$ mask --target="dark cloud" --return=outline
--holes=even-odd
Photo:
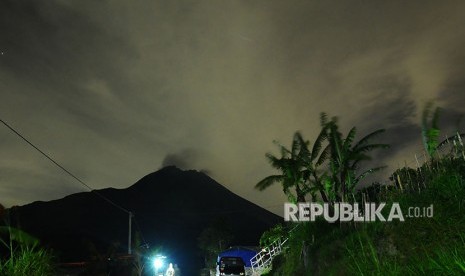
[[[463,129],[465,125],[465,121],[461,118],[465,116],[465,111],[464,107],[465,103],[465,81],[457,81],[447,85],[440,93],[438,97],[438,100],[435,105],[443,108],[442,112],[443,116],[442,123],[446,124],[450,127],[460,127]]]
[[[427,100],[435,100],[450,113],[444,114],[444,128],[451,128],[456,115],[463,113],[463,68],[465,53],[465,4],[461,1],[363,1],[359,2],[261,1],[78,1],[6,1],[1,4],[0,15],[0,79],[2,117],[44,150],[95,187],[126,187],[159,166],[174,165],[189,169],[207,169],[221,183],[238,194],[263,205],[273,205],[284,200],[279,186],[261,193],[252,189],[255,183],[273,172],[263,154],[274,150],[273,139],[289,146],[293,132],[300,129],[307,140],[314,141],[319,129],[319,113],[324,111],[333,116],[339,116],[342,131],[356,125],[360,137],[376,129],[386,128],[388,132],[379,139],[392,145],[392,150],[374,153],[376,162],[394,164],[409,159],[421,148],[420,124],[421,110]],[[44,187],[75,187],[73,183],[54,178],[58,171],[48,169],[37,175],[46,163],[6,129],[1,129],[0,187],[8,187],[11,202],[56,198],[64,194]],[[33,195],[19,189],[17,196],[9,182],[31,188],[30,179],[37,183]],[[14,171],[24,172],[21,178]]]
[[[42,83],[46,85],[55,84],[61,88],[65,86],[72,87],[74,81],[81,81],[91,77],[100,76],[111,77],[116,83],[119,79],[118,68],[118,62],[127,62],[127,57],[132,55],[127,41],[115,34],[110,34],[94,24],[88,16],[58,1],[7,1],[2,5],[1,16],[1,28],[4,35],[1,39],[1,45],[5,52],[5,57],[2,61],[2,66],[8,67],[9,71],[17,74],[26,75],[28,79],[38,84]],[[55,94],[59,91],[49,91]]]
[[[193,167],[195,162],[198,157],[198,153],[195,150],[191,149],[185,149],[176,153],[168,154],[165,156],[162,162],[162,167],[171,166],[175,166],[182,169],[194,169]]]
[[[181,169],[186,170],[196,170],[213,177],[213,175],[211,171],[207,169],[199,167],[199,162],[202,158],[202,154],[199,151],[192,148],[187,148],[189,149],[184,149],[179,151],[175,153],[170,153],[165,156],[162,162],[162,168],[169,166],[175,166]]]

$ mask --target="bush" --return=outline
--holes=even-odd
[[[18,249],[14,250],[14,255],[9,257],[10,258],[3,262],[0,261],[0,275],[11,276],[22,276],[26,275],[35,276],[39,276],[54,275],[54,268],[52,265],[52,255],[46,250],[38,248],[32,247],[25,247],[23,246]]]
[[[51,252],[39,247],[39,240],[33,237],[21,230],[10,226],[0,226],[0,245],[4,247],[2,248],[6,254],[0,260],[0,276],[22,276],[26,275],[31,276],[41,276],[54,275],[53,258]],[[4,222],[9,222],[6,218]]]

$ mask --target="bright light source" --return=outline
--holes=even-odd
[[[154,266],[156,270],[157,268],[157,270],[161,268],[163,265],[163,259],[159,257],[156,257],[154,260]]]

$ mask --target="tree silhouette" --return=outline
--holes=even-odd
[[[210,225],[201,232],[197,240],[198,246],[201,250],[204,256],[205,266],[208,267],[214,267],[216,262],[216,258],[221,251],[225,250],[233,238],[229,225],[225,221],[224,219],[218,219],[211,222]]]
[[[348,194],[353,192],[359,181],[367,176],[384,168],[384,166],[371,168],[359,174],[356,173],[360,168],[360,162],[372,159],[367,153],[373,150],[389,148],[388,144],[369,144],[370,140],[386,131],[383,129],[377,130],[365,136],[353,145],[356,133],[356,127],[351,128],[345,139],[339,129],[337,121],[337,117],[333,117],[331,121],[327,122],[328,139],[330,148],[329,168],[330,174],[326,180],[327,186],[331,184],[331,189],[332,193],[330,195],[331,199],[337,201],[346,201]]]
[[[295,132],[290,150],[283,146],[275,142],[279,146],[281,154],[279,158],[269,153],[265,154],[272,167],[280,171],[282,173],[266,177],[256,184],[255,187],[261,191],[269,187],[275,183],[281,183],[283,191],[291,202],[304,202],[306,193],[310,192],[307,181],[309,174],[307,163],[309,159],[310,152],[308,148],[308,142],[303,139],[302,135],[298,132]],[[295,194],[291,191],[294,190]]]

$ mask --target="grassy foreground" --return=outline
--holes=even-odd
[[[409,207],[434,207],[433,217],[405,218],[405,221],[358,223],[328,223],[324,221],[302,223],[290,233],[287,250],[273,261],[273,270],[266,275],[465,275],[465,156],[452,157],[448,156],[431,160],[417,170],[406,168],[396,171],[393,175],[398,187],[372,189],[371,199],[375,198],[377,202],[399,203],[405,217]]]
[[[48,250],[41,248],[37,239],[18,229],[8,226],[0,226],[0,252],[2,253],[0,257],[0,276],[22,276],[26,275],[35,276],[41,276],[54,275],[54,262],[52,254]]]

